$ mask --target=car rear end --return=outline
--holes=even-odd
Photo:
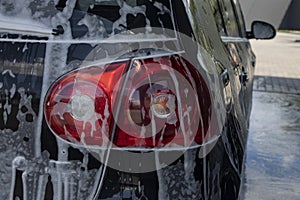
[[[182,1],[152,1],[144,0],[122,1],[63,1],[27,1],[22,5],[12,0],[1,0],[1,24],[0,53],[1,70],[0,87],[1,91],[0,118],[1,157],[0,170],[0,199],[7,199],[216,199],[236,196],[239,190],[240,170],[231,166],[232,159],[226,153],[230,147],[226,146],[226,109],[222,94],[223,86],[216,65],[205,56],[205,51],[194,37],[193,27],[186,11],[187,7]]]

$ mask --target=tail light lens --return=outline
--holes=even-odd
[[[113,97],[113,90],[116,86],[121,78],[128,63],[126,62],[119,63],[109,64],[105,66],[94,66],[72,72],[62,77],[55,82],[48,92],[45,104],[45,116],[49,127],[55,134],[68,141],[74,143],[78,143],[86,145],[103,145],[103,139],[109,138],[109,134],[111,122],[111,100]]]
[[[205,82],[196,68],[178,54],[156,58],[138,59],[99,66],[93,66],[71,72],[58,79],[48,91],[45,102],[45,118],[52,132],[67,141],[84,145],[94,145],[100,147],[110,142],[119,147],[146,147],[150,148],[159,147],[189,146],[193,144],[201,144],[205,138],[209,125],[211,110],[211,101],[209,91]]]

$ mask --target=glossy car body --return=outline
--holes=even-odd
[[[25,1],[22,5],[13,0],[1,0],[0,51],[1,70],[0,83],[0,136],[1,140],[0,157],[0,199],[193,199],[237,199],[239,195],[251,105],[253,74],[256,60],[247,38],[270,38],[274,36],[274,29],[260,22],[254,23],[252,32],[246,32],[239,2],[232,0],[187,1],[181,0],[90,1],[70,0]],[[153,133],[161,123],[160,132],[140,137],[136,136],[144,130]],[[87,121],[96,116],[97,124]],[[185,135],[191,133],[192,139]],[[106,143],[104,134],[108,134]],[[133,134],[137,126],[138,132]],[[106,96],[103,100],[96,99]]]

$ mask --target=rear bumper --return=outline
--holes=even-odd
[[[179,158],[169,165],[163,167],[164,163],[161,159],[152,163],[140,163],[138,159],[131,161],[125,158],[119,160],[120,164],[127,167],[129,171],[136,165],[142,166],[146,164],[152,164],[162,168],[154,171],[139,173],[130,173],[101,164],[95,157],[90,154],[81,154],[74,149],[68,152],[69,161],[65,162],[59,161],[54,161],[48,153],[44,153],[41,158],[30,161],[18,156],[13,163],[13,184],[11,190],[11,194],[13,194],[13,199],[18,196],[24,199],[87,199],[144,199],[176,199],[233,199],[238,195],[240,184],[240,178],[239,173],[231,163],[226,152],[223,139],[220,137],[212,150],[204,159],[200,156],[201,148],[191,149],[184,152]],[[173,152],[164,152],[171,156]],[[89,162],[85,163],[87,157],[89,158]]]

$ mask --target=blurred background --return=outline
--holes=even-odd
[[[291,30],[300,30],[300,11],[299,13],[300,5],[300,0],[240,0],[241,4],[244,14],[247,28],[251,28],[251,22],[254,20],[259,20],[266,21],[274,25],[274,27],[278,29]]]
[[[253,101],[253,107],[251,116],[249,136],[247,148],[243,194],[246,200],[255,200],[259,199],[270,200],[278,200],[283,199],[296,200],[300,199],[300,11],[300,0],[240,0],[242,5],[248,29],[250,29],[252,20],[261,20],[271,23],[278,30],[276,38],[272,40],[252,40],[251,43],[254,51],[257,57],[257,63],[255,71],[255,75]]]

